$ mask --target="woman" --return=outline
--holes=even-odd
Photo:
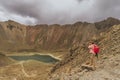
[[[90,62],[90,66],[93,66],[94,70],[96,66],[96,56],[98,58],[99,47],[93,42],[90,42],[88,47],[89,49],[89,53],[91,53],[91,55],[90,60],[91,58]]]

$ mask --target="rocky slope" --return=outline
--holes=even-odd
[[[72,25],[49,25],[51,26],[45,25],[40,25],[33,27],[28,27],[27,30],[27,42],[29,42],[29,44],[33,44],[37,47],[36,48],[40,49],[49,50],[63,50],[67,49],[71,46],[77,42],[78,44],[82,43],[82,42],[87,40],[93,37],[89,37],[91,36],[96,36],[97,30],[95,27],[95,25],[90,23],[85,23],[80,22],[76,23]]]
[[[98,43],[101,48],[101,51],[99,56],[99,60],[97,62],[97,67],[95,71],[91,71],[90,69],[84,69],[80,66],[84,63],[88,60],[89,60],[87,56],[90,56],[85,47],[83,47],[79,50],[74,50],[76,51],[72,53],[74,54],[70,56],[70,55],[71,53],[65,56],[69,56],[70,57],[67,57],[62,61],[55,66],[52,70],[51,73],[53,73],[50,79],[49,77],[49,80],[57,80],[55,79],[60,80],[118,80],[120,79],[119,74],[120,76],[120,62],[119,64],[120,58],[119,59],[120,55],[120,48],[119,50],[120,44],[120,25],[114,25],[114,26],[110,28],[110,29],[103,33],[102,31],[100,38],[98,39],[99,43]]]
[[[46,50],[51,51],[49,50],[60,51],[65,51],[69,49],[69,48],[75,44],[81,45],[80,44],[85,42],[93,38],[95,38],[99,36],[98,33],[106,30],[112,26],[120,23],[120,20],[119,20],[112,18],[110,18],[106,19],[106,20],[94,23],[80,22],[78,22],[74,24],[58,25],[59,24],[48,25],[44,25],[28,26],[20,24],[16,22],[10,20],[5,22],[0,22],[0,50],[13,51],[29,51],[42,50]]]
[[[26,45],[26,40],[25,42],[26,36],[26,26],[10,20],[5,22],[0,22],[0,42],[1,46],[0,44],[0,50],[8,50],[6,51],[15,50],[13,51],[17,50],[14,48],[18,48],[23,47]]]
[[[106,20],[94,23],[80,22],[78,22],[74,24],[60,25],[56,24],[52,25],[36,25],[33,29],[33,25],[32,27],[28,27],[27,30],[27,41],[29,44],[33,44],[37,47],[35,48],[41,49],[39,48],[46,50],[61,50],[65,49],[64,50],[69,48],[75,44],[81,45],[80,44],[85,42],[91,39],[98,37],[100,32],[106,31],[109,28],[114,25],[120,24],[120,20],[118,20],[110,17],[106,19]]]

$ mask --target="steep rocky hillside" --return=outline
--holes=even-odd
[[[63,50],[63,51],[67,49],[67,50],[72,46],[75,44],[81,45],[80,44],[85,42],[91,39],[95,39],[95,38],[99,37],[99,33],[105,31],[111,27],[112,26],[118,24],[120,24],[120,20],[115,19],[110,17],[111,18],[107,18],[106,20],[94,23],[80,22],[78,22],[74,24],[60,25],[56,24],[52,25],[38,25],[30,27],[31,26],[27,27],[27,38],[26,38],[29,45],[34,45],[36,49],[39,48],[37,49],[52,50],[59,50],[59,51]]]
[[[10,20],[5,22],[0,22],[0,49],[2,50],[6,50],[10,51],[11,50],[15,50],[15,48],[17,48],[22,47],[26,45],[26,40],[25,42],[26,36],[26,26]]]
[[[40,49],[49,50],[63,50],[67,49],[71,46],[77,42],[79,44],[83,42],[92,38],[97,35],[96,32],[97,34],[97,29],[96,29],[94,24],[89,23],[85,23],[79,22],[77,23],[76,23],[72,25],[49,25],[51,26],[45,25],[40,25],[33,27],[27,27],[27,42],[32,45],[33,43],[36,47],[36,48]]]
[[[16,22],[10,20],[5,22],[0,22],[0,50],[13,51],[34,51],[45,50],[52,51],[50,50],[59,51],[66,51],[72,46],[75,44],[80,45],[80,44],[85,42],[91,39],[95,39],[95,38],[99,37],[99,33],[104,31],[111,27],[112,26],[116,24],[119,24],[120,22],[119,20],[112,18],[111,18],[106,19],[106,20],[94,23],[80,22],[78,22],[74,24],[58,25],[59,24],[48,25],[44,24],[46,25],[27,26],[20,24]]]
[[[72,53],[70,53],[66,55],[65,59],[58,63],[54,67],[51,72],[52,73],[53,73],[52,77],[48,79],[53,80],[57,80],[55,79],[62,80],[118,80],[120,79],[119,74],[120,76],[120,62],[119,64],[120,58],[119,59],[120,55],[120,48],[119,50],[120,46],[120,25],[114,25],[114,26],[110,28],[110,29],[105,32],[102,32],[101,35],[97,41],[99,41],[99,43],[98,43],[101,48],[100,50],[99,59],[97,63],[97,69],[94,71],[89,71],[88,69],[84,69],[80,66],[84,63],[89,60],[89,57],[87,56],[90,56],[87,49],[87,45],[81,46],[82,47],[77,49]]]

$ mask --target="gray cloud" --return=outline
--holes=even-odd
[[[73,23],[78,21],[82,21],[95,22],[101,20],[105,18],[110,17],[120,18],[119,16],[120,10],[120,0],[10,0],[8,1],[4,0],[0,0],[0,14],[2,14],[0,19],[13,19],[18,21],[21,22],[28,24],[41,24],[41,23],[45,24],[49,24],[60,23],[58,24]],[[4,15],[6,18],[3,17]]]
[[[111,17],[120,18],[119,15],[120,11],[120,7],[119,3],[120,5],[120,0],[100,0],[98,1],[96,0],[95,4],[96,2],[95,7],[96,8],[94,8],[96,12],[94,12],[96,16],[97,16],[95,20],[100,19],[104,19],[106,17]]]

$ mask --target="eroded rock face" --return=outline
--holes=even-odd
[[[51,26],[45,25],[41,25],[34,27],[28,27],[27,30],[27,41],[30,45],[35,44],[36,47],[39,48],[47,50],[49,50],[54,49],[52,50],[61,49],[67,49],[71,46],[77,42],[79,44],[85,41],[90,39],[94,36],[96,36],[97,30],[98,29],[96,29],[94,24],[86,23],[76,23],[72,25],[49,25]]]
[[[20,24],[16,22],[10,20],[5,22],[0,22],[0,41],[1,45],[0,47],[1,51],[3,49],[9,50],[9,51],[13,49],[13,51],[25,50],[29,49],[44,50],[54,50],[63,51],[67,50],[72,46],[75,44],[81,45],[80,44],[92,39],[93,38],[95,39],[100,36],[98,34],[101,32],[106,30],[112,26],[120,23],[120,21],[116,19],[112,18],[109,18],[105,20],[100,22],[92,23],[82,22],[78,22],[74,24],[59,25],[57,24],[49,25],[43,24],[45,25],[28,26]]]
[[[69,48],[75,44],[78,44],[79,45],[89,40],[98,38],[99,37],[99,33],[100,33],[107,30],[108,29],[112,26],[115,25],[120,24],[120,21],[116,19],[109,17],[111,18],[106,19],[106,20],[94,23],[95,24],[84,22],[78,22],[74,24],[60,25],[56,24],[52,25],[40,25],[29,27],[27,27],[27,42],[31,45],[35,45],[35,47],[39,49],[50,50],[64,50]]]
[[[26,39],[26,26],[10,20],[5,22],[0,22],[0,45],[1,43],[0,48],[2,50],[15,50],[15,48],[17,48],[25,46],[26,44],[25,37]]]

